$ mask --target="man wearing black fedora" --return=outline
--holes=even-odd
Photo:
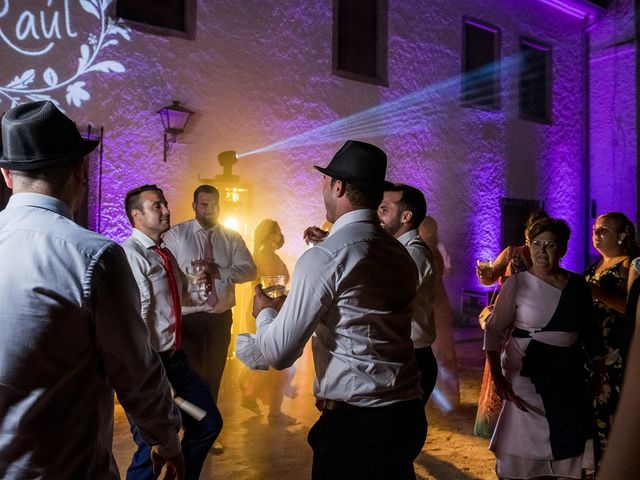
[[[23,104],[9,110],[2,119],[2,151],[0,167],[4,180],[13,193],[5,210],[0,213],[0,306],[0,478],[111,479],[119,478],[112,452],[113,416],[113,393],[115,389],[123,406],[139,426],[145,441],[154,446],[152,456],[157,469],[167,464],[168,478],[183,478],[184,467],[178,435],[180,421],[161,362],[149,345],[144,324],[141,319],[137,287],[122,248],[115,243],[74,223],[72,213],[82,201],[87,180],[84,156],[94,149],[98,142],[82,139],[74,123],[49,101]]]
[[[326,168],[314,167],[324,175],[323,196],[327,220],[333,224],[331,231],[320,244],[306,251],[299,259],[294,270],[290,292],[286,300],[269,298],[257,287],[253,309],[257,326],[256,340],[262,354],[270,365],[279,369],[288,367],[301,355],[307,340],[311,337],[316,376],[313,389],[321,416],[309,433],[308,440],[314,452],[312,474],[313,480],[360,479],[415,479],[413,461],[420,451],[426,437],[426,419],[420,399],[419,372],[415,361],[411,339],[411,304],[417,288],[417,271],[414,263],[404,247],[381,227],[376,211],[384,193],[387,155],[375,145],[357,141],[347,141]]]

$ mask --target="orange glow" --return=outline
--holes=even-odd
[[[224,218],[222,222],[224,226],[233,230],[234,230],[244,236],[246,228],[243,221],[242,224],[239,219],[235,216],[229,215]]]
[[[236,204],[241,202],[244,198],[243,193],[248,192],[248,188],[234,187],[226,187],[225,190],[225,201],[227,202]]]

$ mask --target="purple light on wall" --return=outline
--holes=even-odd
[[[596,7],[584,2],[568,0],[537,0],[576,18],[583,19],[586,17],[596,16],[599,11]]]
[[[612,211],[621,211],[635,223],[637,216],[637,191],[635,179],[637,175],[636,108],[636,48],[632,45],[622,45],[595,52],[590,59],[590,106],[591,112],[589,137],[590,141],[590,200],[597,216]],[[591,245],[590,252],[591,257],[598,255]]]
[[[506,194],[505,176],[506,170],[506,159],[495,153],[501,150],[494,145],[483,145],[479,149],[471,153],[469,164],[472,168],[468,175],[470,181],[467,194],[470,200],[472,216],[468,220],[469,234],[466,252],[467,257],[464,262],[470,272],[475,272],[475,266],[478,259],[496,258],[501,250],[501,218],[500,201]],[[495,122],[495,113],[478,111],[477,115],[490,125]],[[474,273],[470,273],[469,279],[473,278],[473,284],[480,289],[488,289],[477,280]],[[495,135],[495,143],[499,142],[500,135]],[[501,128],[496,123],[495,128]]]
[[[569,270],[579,272],[583,271],[584,241],[584,209],[582,205],[583,188],[581,175],[580,147],[578,142],[568,142],[554,143],[547,146],[543,168],[545,175],[544,189],[545,207],[550,216],[563,219],[567,222],[571,230],[571,234],[568,251],[561,264]]]

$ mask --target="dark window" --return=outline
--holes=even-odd
[[[549,47],[537,42],[527,39],[520,39],[520,51],[521,55],[520,62],[519,85],[519,108],[520,118],[545,123],[551,123],[551,51]]]
[[[501,246],[504,248],[510,245],[523,245],[525,242],[524,232],[528,218],[532,211],[543,207],[539,201],[533,200],[519,199],[503,197],[500,202],[501,212]]]
[[[500,109],[500,73],[499,62],[501,33],[497,27],[468,18],[463,18],[463,42],[461,96],[462,103],[467,106],[491,109]]]
[[[172,35],[187,38],[193,38],[195,21],[195,8],[196,0],[116,0],[115,15],[130,22],[134,22],[133,26],[140,30],[161,35]]]
[[[333,23],[333,72],[337,75],[356,80],[383,85],[387,85],[387,0],[334,0]]]

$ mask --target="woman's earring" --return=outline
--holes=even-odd
[[[622,245],[623,241],[623,239],[622,241],[621,239],[617,241],[618,246],[619,245]]]

